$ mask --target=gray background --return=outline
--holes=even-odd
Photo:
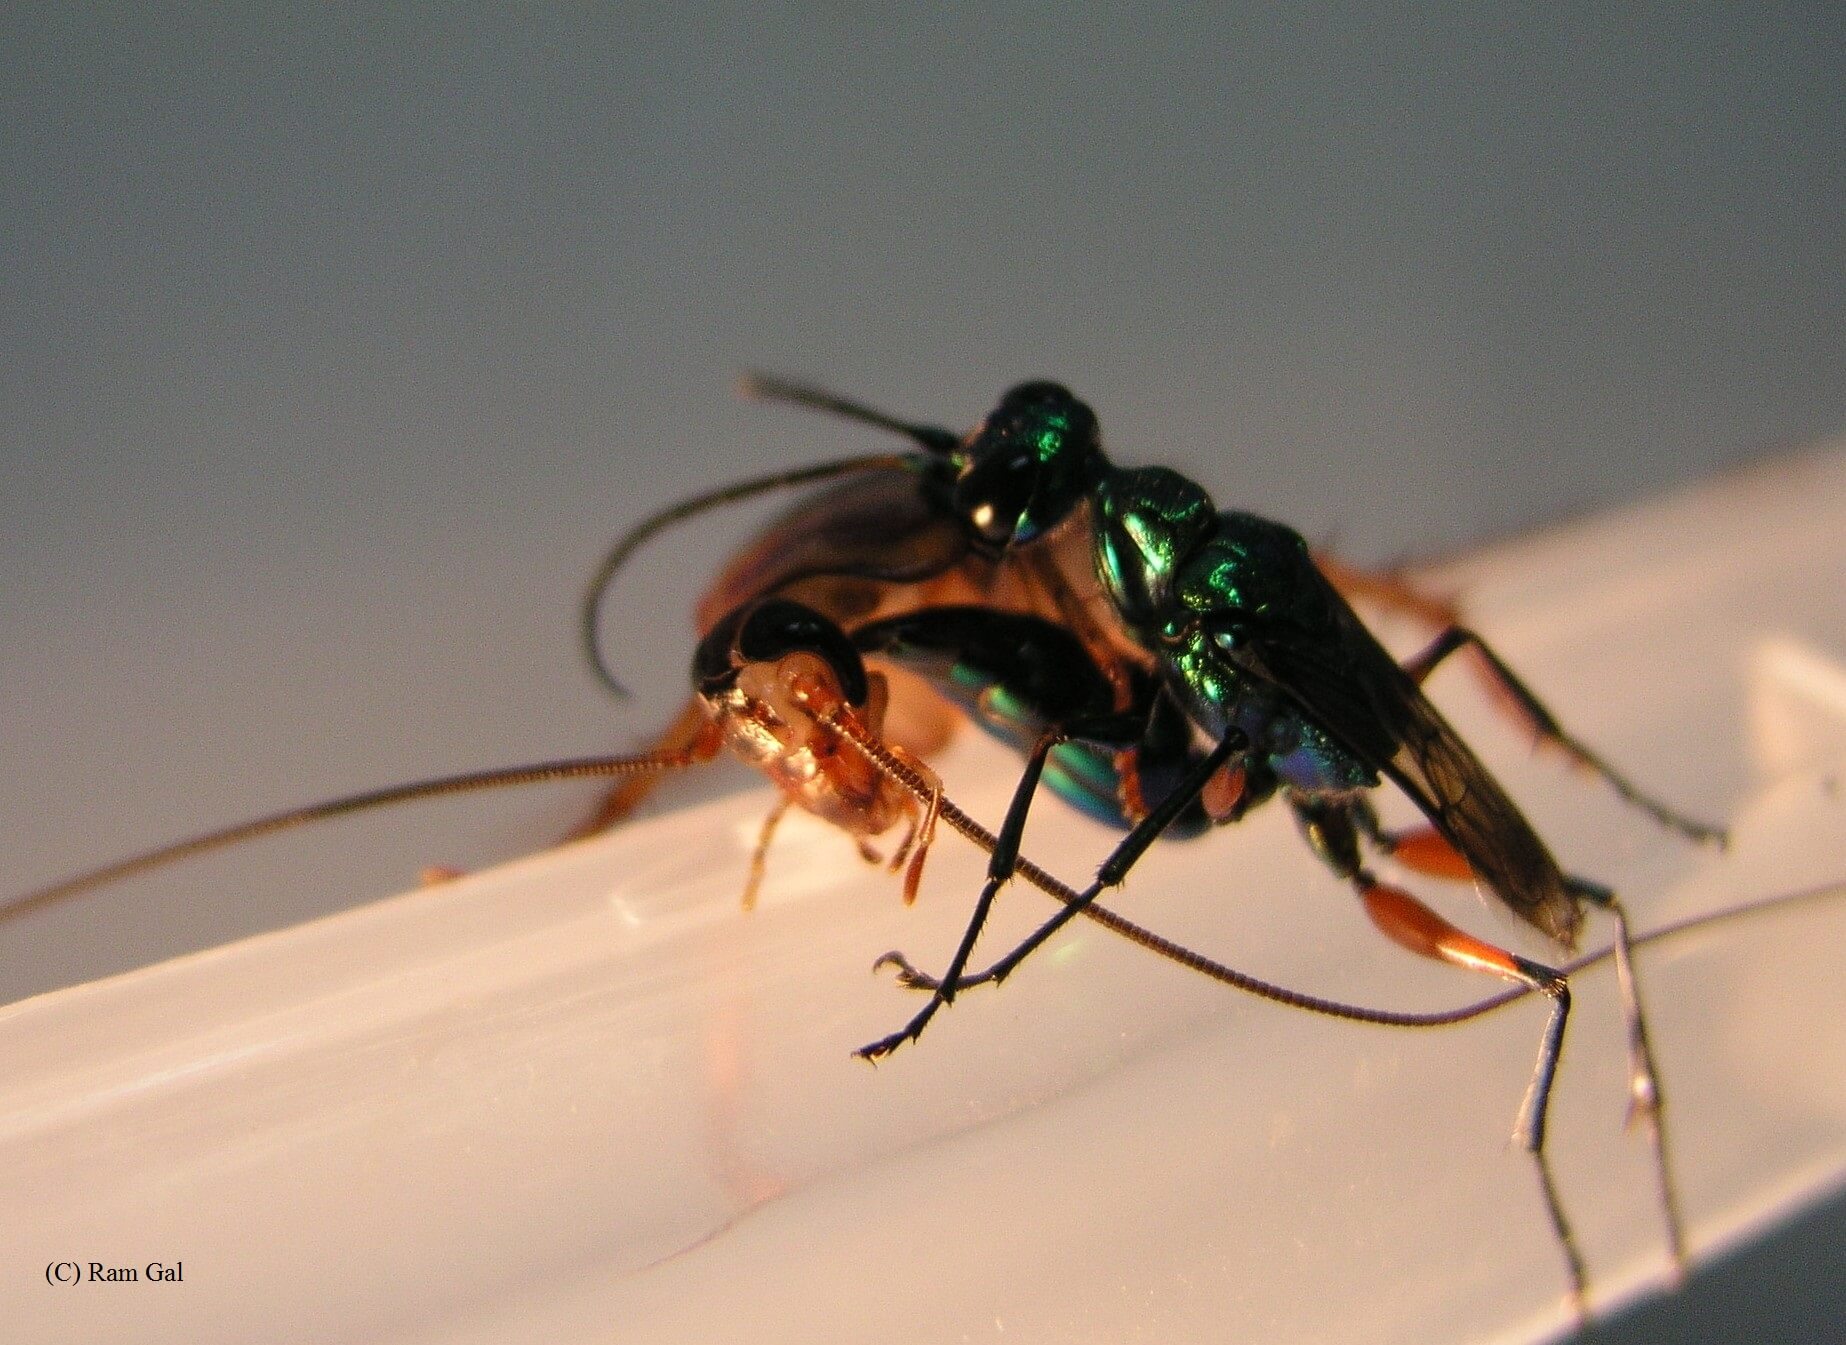
[[[486,6],[391,19],[240,14],[157,23],[103,10],[4,20],[0,303],[0,813],[9,890],[250,812],[421,774],[630,745],[667,715],[683,685],[691,600],[746,518],[702,525],[655,549],[619,593],[617,640],[638,701],[620,706],[589,682],[572,643],[576,591],[607,539],[645,511],[708,484],[867,446],[863,432],[733,400],[729,384],[747,366],[807,375],[900,410],[962,426],[1019,377],[1056,375],[1095,403],[1119,458],[1166,463],[1369,561],[1425,554],[1661,490],[1822,436],[1846,424],[1846,135],[1838,97],[1846,28],[1837,5],[1480,14],[1473,6],[1377,18],[1372,7],[1290,20],[1056,7],[877,8],[834,3],[771,16],[744,6],[509,18]],[[332,909],[402,886],[423,862],[481,863],[542,841],[576,805],[528,798],[410,813],[281,844],[6,929],[4,998]],[[1681,1319],[1661,1339],[1727,1339]]]

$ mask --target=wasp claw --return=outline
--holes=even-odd
[[[894,1051],[906,1041],[911,1039],[911,1033],[901,1032],[862,1047],[855,1052],[855,1056],[875,1066],[878,1061]]]
[[[941,980],[917,969],[902,952],[893,951],[880,958],[874,967],[875,971],[889,967],[896,969],[898,985],[907,989],[932,992],[941,988]]]
[[[874,974],[888,968],[896,969],[898,985],[908,989],[927,991],[934,991],[940,988],[941,981],[917,969],[901,951],[893,950],[880,957],[873,965]]]

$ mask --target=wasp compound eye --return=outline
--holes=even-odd
[[[954,491],[954,507],[980,541],[995,549],[1031,539],[1039,530],[1032,517],[1032,506],[1042,467],[1031,453],[1011,452],[978,460],[963,473]]]
[[[1092,410],[1059,384],[1040,381],[1020,384],[1010,390],[970,439],[966,449],[966,465],[954,488],[953,507],[979,541],[992,549],[1027,543],[1064,520],[1083,499],[1103,464],[1098,423]]]

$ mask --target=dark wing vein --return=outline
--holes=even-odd
[[[1547,847],[1486,767],[1334,590],[1316,573],[1285,618],[1242,621],[1238,648],[1232,656],[1247,671],[1269,682],[1349,751],[1396,783],[1469,862],[1481,882],[1522,918],[1567,947],[1574,946],[1582,915]]]

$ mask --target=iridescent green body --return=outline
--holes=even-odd
[[[1339,602],[1314,565],[1304,541],[1293,530],[1246,513],[1213,511],[1210,499],[1196,484],[1165,468],[1110,471],[1094,488],[1097,510],[1095,557],[1098,573],[1123,619],[1146,647],[1157,651],[1165,685],[1204,734],[1215,741],[1234,726],[1250,740],[1251,751],[1283,785],[1308,793],[1341,792],[1376,786],[1379,774],[1365,759],[1342,747],[1276,685],[1237,657],[1257,630],[1304,637],[1325,624],[1327,597]]]
[[[1022,566],[1062,520],[1088,507],[1093,575],[1070,578],[1099,584],[1127,637],[1154,660],[1155,687],[1145,707],[1153,718],[1163,698],[1177,705],[1196,732],[1183,754],[1193,761],[1236,734],[1245,744],[1232,765],[1247,784],[1244,801],[1216,815],[1230,821],[1278,786],[1288,795],[1324,857],[1343,870],[1347,861],[1321,844],[1318,820],[1331,810],[1353,817],[1346,801],[1388,777],[1404,791],[1493,893],[1522,917],[1565,945],[1573,943],[1583,915],[1552,855],[1501,787],[1317,568],[1298,533],[1245,512],[1217,511],[1205,489],[1169,468],[1117,468],[1106,458],[1094,413],[1059,384],[1020,384],[946,459],[954,483],[942,492],[981,546]],[[1137,766],[1145,771],[1152,753],[1142,749]]]
[[[761,539],[715,588],[726,608],[782,594],[811,606],[859,646],[917,670],[991,732],[1033,754],[1052,730],[1067,738],[1045,758],[1043,782],[1090,813],[1138,832],[1153,814],[1168,835],[1235,819],[1276,792],[1287,798],[1319,853],[1344,877],[1354,872],[1357,834],[1369,824],[1363,793],[1387,778],[1405,792],[1490,890],[1520,916],[1568,946],[1583,915],[1549,851],[1491,775],[1323,575],[1296,532],[1247,513],[1217,510],[1205,489],[1169,468],[1117,468],[1105,454],[1095,413],[1060,384],[1019,384],[967,435],[901,421],[816,390],[777,384],[777,394],[907,434],[924,451],[874,462],[874,476],[806,501]]]
[[[1244,512],[1219,510],[1199,485],[1166,468],[1117,469],[1103,452],[1096,415],[1059,384],[1019,384],[967,435],[904,420],[814,388],[758,381],[757,391],[906,435],[922,452],[832,464],[715,491],[655,516],[610,553],[585,610],[591,640],[602,587],[638,538],[700,510],[771,489],[863,471],[901,474],[807,501],[733,565],[714,592],[738,622],[721,673],[767,650],[857,672],[839,686],[873,688],[856,658],[873,654],[920,675],[1026,757],[1003,823],[994,833],[987,877],[957,949],[940,977],[921,973],[899,952],[880,960],[931,998],[902,1028],[859,1051],[874,1060],[913,1040],[960,990],[998,982],[1127,874],[1159,837],[1236,819],[1271,796],[1282,796],[1317,855],[1354,890],[1379,930],[1414,952],[1522,983],[1550,998],[1550,1015],[1514,1135],[1535,1159],[1548,1212],[1580,1298],[1583,1266],[1544,1154],[1545,1118],[1571,1001],[1562,974],[1461,932],[1408,892],[1375,879],[1366,860],[1371,849],[1429,873],[1472,877],[1516,914],[1566,947],[1574,943],[1589,903],[1615,911],[1630,1048],[1630,1099],[1652,1126],[1670,1245],[1682,1246],[1658,1121],[1659,1097],[1619,905],[1608,888],[1566,876],[1515,804],[1423,694],[1420,681],[1451,653],[1471,646],[1508,702],[1535,732],[1683,835],[1722,843],[1723,834],[1646,796],[1569,734],[1478,634],[1449,621],[1428,648],[1401,666],[1365,627],[1293,530]],[[1019,871],[1028,807],[1043,785],[1125,829],[1086,889],[985,971],[970,961],[1001,887]],[[1434,830],[1387,831],[1366,794],[1388,779],[1412,800]],[[861,834],[863,805],[839,791],[791,799]]]

